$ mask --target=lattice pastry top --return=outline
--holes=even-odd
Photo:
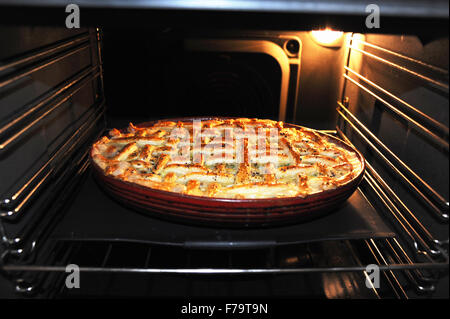
[[[127,130],[121,131],[114,129],[94,144],[91,151],[91,158],[105,174],[118,179],[150,188],[191,195],[218,198],[250,199],[305,196],[341,186],[353,180],[362,170],[363,166],[357,154],[334,143],[324,135],[303,127],[293,128],[284,126],[283,122],[243,118],[185,121],[160,121],[149,127],[137,127],[130,123]]]

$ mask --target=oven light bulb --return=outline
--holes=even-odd
[[[327,46],[336,44],[341,38],[344,32],[340,31],[336,31],[329,29],[325,29],[323,30],[315,30],[311,31],[311,33],[315,41],[319,44]]]

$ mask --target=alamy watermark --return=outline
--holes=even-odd
[[[179,163],[192,164],[200,164],[205,162],[218,161],[224,161],[228,163],[241,163],[245,162],[249,163],[256,162],[264,158],[271,158],[275,165],[278,159],[279,138],[279,129],[275,127],[268,128],[247,126],[245,129],[238,127],[227,127],[222,129],[218,129],[214,127],[205,127],[201,120],[193,120],[191,130],[184,127],[177,127],[172,130],[168,139],[168,143],[173,145],[170,152],[173,161]]]
[[[65,9],[65,13],[69,13],[66,18],[65,23],[66,27],[69,29],[76,28],[76,29],[80,28],[80,9],[78,5],[76,4],[68,4]]]
[[[367,4],[365,11],[370,14],[366,17],[365,24],[368,29],[371,29],[376,28],[376,29],[380,28],[380,8],[378,5],[374,4],[369,4],[368,6]]]
[[[66,278],[65,283],[65,284],[68,289],[79,288],[80,288],[80,270],[78,265],[74,264],[70,264],[66,266],[65,273],[69,273]]]
[[[380,288],[380,273],[379,266],[374,264],[371,264],[366,267],[366,278],[365,283],[367,288],[371,289],[376,288],[376,289]]]

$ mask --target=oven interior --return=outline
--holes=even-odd
[[[145,296],[292,296],[320,298],[413,298],[448,297],[448,210],[449,178],[448,33],[424,34],[396,29],[392,33],[355,32],[345,26],[342,33],[313,33],[311,24],[285,30],[181,27],[168,24],[144,28],[107,25],[67,29],[60,25],[0,25],[0,296],[12,298],[138,297]],[[334,134],[363,153],[367,163],[365,176],[357,191],[333,214],[307,223],[260,229],[209,228],[156,219],[133,211],[105,194],[92,176],[88,154],[90,144],[110,129],[156,119],[197,115],[257,117],[283,120]],[[80,289],[68,289],[64,283],[68,264],[80,266],[82,282]],[[380,270],[380,288],[367,286],[368,264],[378,265]]]

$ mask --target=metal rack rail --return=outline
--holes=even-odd
[[[339,137],[351,145],[353,138],[357,140],[372,153],[376,155],[377,161],[381,161],[384,167],[394,174],[411,193],[429,209],[427,210],[442,223],[448,224],[449,201],[423,179],[394,152],[351,111],[346,93],[349,88],[346,83],[353,84],[354,88],[372,97],[405,122],[412,128],[423,134],[429,142],[437,146],[448,155],[448,127],[420,110],[396,95],[390,90],[382,86],[365,76],[350,67],[352,50],[427,83],[437,86],[441,90],[448,93],[448,71],[421,61],[368,42],[356,37],[352,37],[349,43],[347,65],[344,66],[342,98],[337,103],[338,122],[336,128]],[[446,251],[448,244],[448,239],[437,239],[422,221],[396,192],[374,167],[374,165],[366,160],[366,172],[363,183],[367,193],[371,195],[379,203],[380,209],[393,224],[397,230],[400,238],[392,240],[387,239],[382,249],[377,249],[371,239],[367,244],[375,252],[380,254],[387,249],[393,253],[392,258],[398,262],[402,261],[409,264],[420,263],[420,260],[448,268],[448,255]],[[405,271],[405,275],[411,283],[421,291],[433,290],[433,282],[437,281],[439,276],[434,273],[428,273],[425,268]],[[437,74],[440,80],[435,79],[388,60],[359,47],[360,44],[427,69]],[[380,255],[378,262],[386,264],[387,260]],[[406,247],[400,244],[401,239],[405,241]],[[411,251],[414,257],[408,255],[407,250]],[[388,98],[395,103],[389,102]]]
[[[338,107],[337,112],[344,121],[351,126],[356,133],[361,136],[376,153],[383,157],[383,159],[402,179],[424,201],[439,218],[448,223],[449,201],[444,196],[440,194],[423,179],[393,152],[352,113],[348,108],[348,102],[345,96],[342,96],[342,100],[338,102]],[[384,88],[358,73],[348,66],[344,66],[345,72],[343,75],[344,79],[348,81],[376,99],[386,106],[398,116],[419,129],[433,140],[433,142],[443,148],[448,156],[448,136],[449,128],[441,123],[422,112],[415,107],[396,96],[388,90]],[[438,136],[425,127],[424,124],[418,122],[401,111],[394,105],[388,102],[372,90],[362,85],[350,76],[351,74],[356,76],[357,78],[370,85],[410,110],[427,122],[432,124],[434,130],[440,132],[443,136]],[[363,44],[402,58],[416,63],[448,76],[448,71],[442,69],[423,62],[419,61],[369,43],[360,39],[352,37],[349,47],[349,63],[350,59],[351,49],[365,54],[365,51],[357,48],[353,42],[358,42]],[[410,74],[420,76],[420,74],[395,64],[395,66]],[[433,79],[421,77],[421,79],[434,83]],[[384,154],[388,155],[396,165],[392,164]],[[393,64],[385,59],[381,61],[390,65]],[[370,57],[375,57],[372,53]]]
[[[0,247],[4,255],[11,255],[22,256],[34,248],[36,241],[28,238],[35,230],[36,226],[45,215],[43,211],[36,208],[36,203],[43,197],[48,197],[48,189],[54,189],[67,170],[67,166],[75,159],[80,147],[99,129],[98,124],[104,116],[104,105],[103,96],[97,95],[93,97],[94,103],[86,107],[66,128],[67,132],[72,132],[56,148],[52,153],[47,149],[48,157],[42,165],[27,173],[26,180],[13,187],[7,194],[3,194],[0,203]],[[102,67],[101,62],[95,64],[95,59],[91,56],[89,65],[77,71],[72,75],[23,106],[12,118],[5,118],[3,123],[0,127],[0,156],[8,156],[14,152],[20,151],[20,146],[17,142],[22,139],[56,111],[64,106],[70,110],[72,99],[82,90],[94,85],[94,81],[101,76]],[[75,56],[86,50],[91,50],[91,54],[101,53],[97,41],[100,32],[91,30],[44,46],[25,54],[5,61],[0,67],[0,89],[12,85],[36,72],[63,61],[68,57]],[[8,231],[12,224],[15,229],[14,233]],[[36,163],[43,159],[39,158]]]
[[[169,261],[165,261],[165,267],[156,267],[152,265],[153,250],[159,248],[149,245],[147,249],[142,249],[142,256],[143,264],[139,267],[129,267],[125,258],[122,266],[110,266],[111,257],[120,243],[116,242],[105,242],[101,256],[96,256],[96,260],[101,260],[98,266],[93,266],[77,264],[81,273],[104,273],[125,274],[129,273],[142,274],[168,274],[210,276],[219,275],[257,275],[290,274],[339,273],[345,273],[352,272],[367,276],[367,268],[365,264],[376,264],[383,275],[386,279],[386,283],[395,291],[398,298],[408,298],[408,294],[404,285],[405,279],[409,280],[414,283],[418,292],[432,292],[435,288],[433,283],[417,277],[414,272],[420,269],[440,270],[445,269],[445,265],[438,263],[415,263],[403,262],[397,252],[401,247],[397,241],[379,239],[375,240],[371,239],[358,242],[345,241],[341,243],[352,249],[353,262],[346,265],[327,266],[323,265],[308,265],[304,266],[293,264],[280,266],[281,261],[276,261],[272,264],[265,267],[258,268],[246,267],[234,267],[235,261],[232,255],[228,256],[227,266],[223,268],[215,267],[198,268],[190,266],[192,258],[191,252],[187,251],[184,266],[172,266]],[[73,263],[73,256],[78,251],[84,249],[76,242],[64,243],[64,255],[56,266],[54,260],[50,260],[48,265],[24,265],[8,263],[2,269],[9,273],[27,273],[25,274],[36,273],[41,275],[40,280],[18,277],[17,281],[17,291],[27,292],[36,291],[39,286],[45,284],[46,277],[58,273],[62,276],[65,272],[67,264]],[[355,253],[352,247],[358,244],[365,247],[366,252],[370,258],[360,259],[361,251]],[[265,252],[267,260],[273,260],[274,251],[269,250]],[[314,249],[310,244],[306,244],[298,248],[299,251]],[[166,252],[170,254],[170,248],[165,247]]]

